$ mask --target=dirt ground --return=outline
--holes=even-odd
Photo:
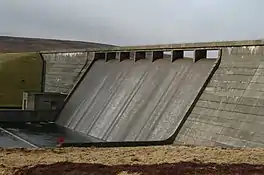
[[[152,174],[235,174],[264,174],[264,149],[257,148],[253,149],[246,148],[244,149],[228,149],[201,147],[171,146],[160,146],[155,147],[120,148],[68,148],[46,149],[0,149],[0,174],[9,175],[16,175],[65,174],[69,175],[90,174],[96,175],[107,174],[141,174],[145,175]]]

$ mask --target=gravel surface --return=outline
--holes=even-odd
[[[197,174],[226,174],[241,174],[243,172],[249,174],[264,174],[264,149],[257,148],[253,149],[246,148],[242,149],[228,149],[201,147],[169,146],[160,146],[155,147],[120,148],[67,148],[45,149],[0,149],[0,174],[10,175],[13,174],[68,174],[119,174],[153,174],[154,172],[157,174],[193,174],[194,172]]]

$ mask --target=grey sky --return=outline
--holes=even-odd
[[[0,19],[1,23],[0,30],[0,35],[5,35],[67,39],[101,42],[105,43],[123,45],[152,44],[207,41],[224,40],[259,39],[264,37],[264,23],[260,22],[264,15],[263,7],[264,5],[264,0],[132,0],[66,0],[0,0]]]

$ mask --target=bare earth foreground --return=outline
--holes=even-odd
[[[242,149],[229,149],[198,147],[175,146],[162,146],[158,147],[148,147],[126,148],[67,148],[45,149],[0,149],[0,174],[9,175],[13,174],[22,175],[45,174],[49,175],[54,174],[84,175],[91,174],[95,175],[110,174],[141,174],[145,175],[152,174],[264,174],[264,149],[257,148],[253,149],[248,148]]]

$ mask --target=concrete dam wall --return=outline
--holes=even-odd
[[[172,45],[165,46],[145,47],[117,48],[105,50],[88,50],[89,65],[85,67],[86,71],[76,86],[71,92],[56,122],[58,124],[104,142],[119,141],[154,141],[167,139],[174,134],[176,138],[173,144],[189,144],[209,146],[254,147],[264,147],[264,131],[263,127],[264,119],[264,51],[263,40],[258,41],[194,44],[179,45],[172,51],[172,55],[166,58],[165,51],[171,50]],[[204,52],[208,49],[221,49],[221,59],[205,59]],[[185,52],[197,49],[201,51],[192,53],[192,56],[186,56]],[[74,80],[72,85],[78,81]],[[185,57],[195,57],[190,59]]]
[[[46,63],[44,67],[45,71],[44,84],[44,91],[47,92],[53,92],[64,93],[68,94],[73,87],[86,70],[92,60],[90,56],[89,58],[89,53],[85,51],[80,51],[78,52],[74,51],[72,52],[63,52],[45,53],[41,53],[42,56]]]
[[[209,84],[191,113],[176,139],[175,143],[182,143],[200,145],[220,146],[249,147],[264,147],[264,62],[264,46],[251,46],[249,47],[228,47],[223,49],[222,54],[222,58],[220,66],[212,78]]]
[[[172,52],[171,58],[164,58],[163,52],[139,52],[127,54],[128,53],[112,53],[106,54],[102,53],[94,55],[95,59],[90,68],[84,76],[80,83],[69,97],[67,102],[61,112],[56,123],[82,133],[99,139],[103,141],[156,141],[165,140],[172,136],[182,121],[186,113],[192,104],[211,72],[215,66],[219,56],[217,51],[216,56],[212,59],[206,59],[206,52],[203,50],[194,53],[194,59],[183,57],[183,51]]]

